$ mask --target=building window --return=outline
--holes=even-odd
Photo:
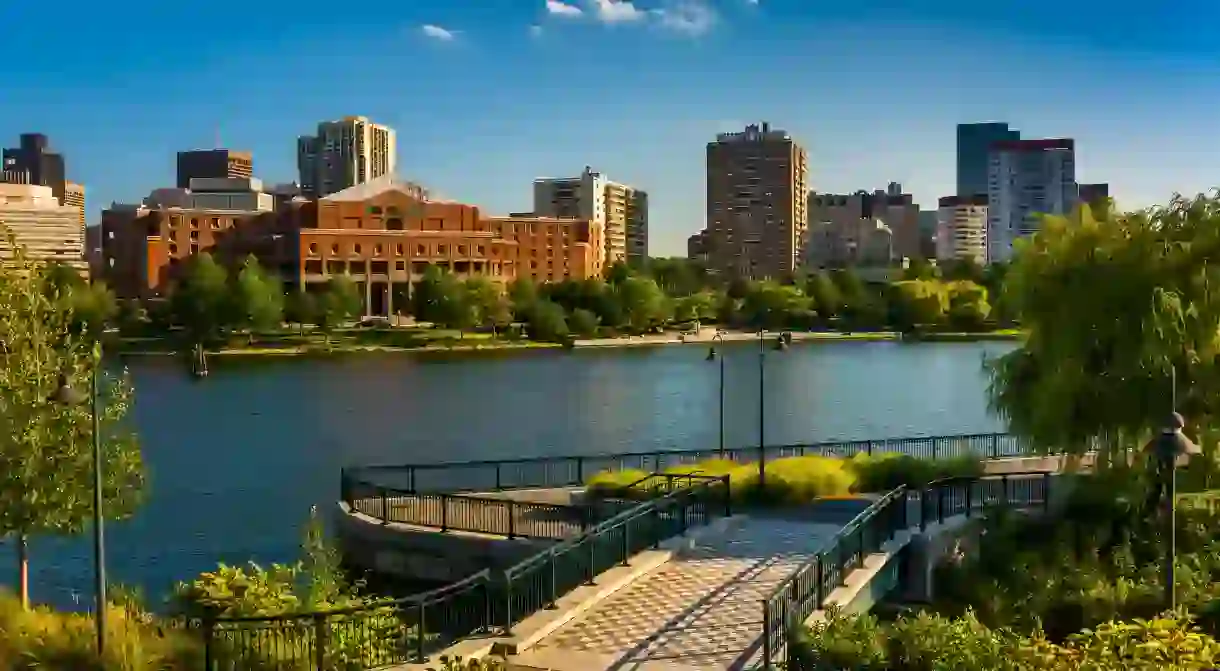
[[[197,231],[191,231],[190,234],[190,239],[193,241],[197,241],[199,238],[199,232]]]
[[[477,254],[481,256],[486,254],[485,253],[485,248],[483,245],[479,245],[478,247],[477,245]]]
[[[399,256],[403,256],[404,254],[404,245],[400,244],[396,245],[396,255]]]
[[[334,255],[338,255],[340,250],[338,244],[332,244],[331,249],[331,254]]]
[[[406,271],[406,261],[397,261],[395,267],[396,271]]]
[[[458,254],[463,256],[467,254],[467,249],[465,245],[460,245],[458,248]]]
[[[220,230],[221,226],[219,218],[211,218],[211,228],[214,230]]]
[[[312,254],[316,254],[317,252],[317,244],[315,243],[310,243],[309,246],[309,253]]]
[[[357,255],[361,254],[362,249],[360,244],[355,244],[353,248],[353,254]]]
[[[386,220],[386,230],[404,230],[404,225],[402,219],[395,217]]]
[[[426,249],[424,245],[418,245],[417,248],[417,255],[426,255]]]
[[[176,255],[177,253],[177,245],[171,243],[169,246],[169,251],[170,255]]]
[[[198,228],[199,224],[199,222],[197,218],[192,218],[190,221],[190,226],[193,230],[194,229]]]
[[[377,256],[381,256],[383,251],[382,245],[380,244],[376,244],[374,248],[374,254]]]
[[[447,246],[445,245],[439,245],[438,248],[438,253],[442,255],[446,254],[447,250]]]

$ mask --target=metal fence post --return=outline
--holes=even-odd
[[[966,508],[965,513],[968,518],[972,516],[973,506],[973,495],[974,485],[977,480],[973,478],[967,481],[966,486],[965,506]]]
[[[326,669],[326,661],[327,635],[325,616],[321,614],[315,614],[313,618],[315,643],[314,647],[315,657],[314,661],[317,669]]]
[[[723,477],[725,497],[725,517],[732,517],[732,499],[731,476],[725,475]]]
[[[1048,472],[1043,475],[1043,504],[1044,510],[1049,510],[1051,501],[1051,490],[1052,474]]]
[[[381,517],[382,522],[388,524],[390,520],[387,490],[383,487],[378,487],[379,497],[380,497]]]
[[[576,484],[584,484],[584,457],[576,457]]]
[[[508,519],[508,531],[507,538],[510,540],[514,539],[516,535],[516,515],[517,517],[516,503],[513,499],[509,499],[507,507]]]
[[[994,433],[991,435],[990,446],[990,458],[994,459],[998,457],[998,435]]]
[[[415,651],[416,657],[415,662],[422,663],[426,660],[425,653],[426,625],[424,602],[421,600],[417,605],[416,640],[415,638],[416,647]],[[324,669],[325,667],[319,664],[318,669]]]
[[[1007,506],[1009,503],[1009,489],[1008,484],[1009,480],[1007,475],[1002,475],[1001,479],[1002,497],[1003,505]]]
[[[494,467],[495,479],[495,491],[499,491],[503,489],[502,480],[502,465],[500,462],[496,462]]]
[[[204,650],[204,671],[214,671],[215,662],[213,649],[215,620],[209,613],[203,617],[201,625],[203,630]]]
[[[938,485],[936,491],[937,491],[936,512],[938,524],[943,524],[944,520],[944,503],[946,488]]]
[[[929,489],[926,485],[920,492],[920,516],[919,525],[921,533],[926,531],[927,519],[927,498]]]
[[[441,493],[439,497],[441,508],[441,514],[440,529],[442,533],[448,531],[448,516],[449,498],[447,494]]]

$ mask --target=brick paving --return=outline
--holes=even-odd
[[[828,542],[841,525],[815,520],[751,517],[727,527],[724,531],[682,552],[657,570],[639,578],[513,660],[520,665],[543,668],[579,671],[646,669],[742,669],[756,663],[761,651],[762,600],[781,582]]]

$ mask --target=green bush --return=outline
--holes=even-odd
[[[631,498],[634,494],[623,489],[629,486],[643,480],[650,475],[647,471],[636,469],[623,469],[599,472],[586,480],[586,493],[592,497],[624,496]],[[642,498],[647,494],[642,490],[636,490],[638,497]]]
[[[798,505],[812,502],[821,497],[846,496],[852,491],[856,476],[846,460],[828,457],[808,456],[782,458],[767,462],[765,491],[759,488],[759,468],[757,463],[739,463],[724,459],[712,459],[692,464],[672,467],[665,472],[674,475],[692,474],[716,477],[727,475],[731,478],[732,493],[734,501],[768,505]],[[632,469],[598,473],[587,481],[587,492],[594,497],[618,496],[629,498],[645,498],[656,493],[660,478],[653,478],[638,482],[648,477],[648,472]],[[636,482],[636,492],[627,492],[623,488]]]
[[[856,492],[884,492],[903,485],[912,488],[922,488],[931,482],[942,478],[979,476],[984,474],[984,466],[981,458],[966,456],[947,459],[925,459],[897,453],[884,453],[877,455],[859,454],[848,460],[857,477]]]
[[[104,658],[99,659],[96,651],[95,622],[90,615],[58,612],[42,607],[23,609],[18,599],[7,593],[0,593],[0,668],[10,671],[186,671],[202,667],[203,657],[197,640],[175,629],[162,627],[150,615],[122,606],[110,606],[107,615],[108,646]]]
[[[832,611],[824,622],[791,633],[788,667],[791,671],[944,671],[972,669],[991,671],[1151,671],[1170,668],[1176,671],[1204,671],[1220,661],[1220,645],[1209,635],[1193,627],[1189,617],[1163,617],[1127,622],[1107,621],[1094,628],[1072,634],[1065,642],[1057,645],[1038,632],[1024,638],[1009,630],[987,628],[971,612],[954,619],[923,613],[884,625],[871,615],[845,616]]]

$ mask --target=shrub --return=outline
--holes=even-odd
[[[985,472],[981,458],[967,456],[945,459],[925,459],[897,453],[883,453],[876,455],[859,454],[848,460],[857,477],[856,492],[885,492],[900,486],[921,488],[933,481],[944,478],[979,476]]]
[[[96,655],[95,623],[90,615],[57,612],[40,606],[26,611],[14,596],[3,592],[0,596],[0,667],[8,671],[29,671],[49,669],[55,671],[185,671],[202,665],[202,655],[195,641],[181,632],[160,627],[149,615],[120,606],[110,606],[107,615],[108,645],[104,659]]]
[[[855,480],[854,473],[848,468],[845,460],[835,458],[815,456],[781,458],[767,463],[765,489],[759,490],[758,469],[755,464],[740,483],[734,482],[732,486],[748,499],[766,504],[795,505],[810,503],[819,497],[844,495],[850,492]]]
[[[475,658],[465,659],[461,657],[455,657],[442,656],[440,660],[442,667],[429,667],[427,671],[504,671],[508,668],[503,659],[496,657]]]
[[[648,477],[649,472],[637,469],[623,469],[599,472],[588,479],[585,484],[587,494],[594,497],[623,496],[632,497],[632,492],[623,492],[624,488]],[[646,493],[639,489],[639,496],[643,497]]]

